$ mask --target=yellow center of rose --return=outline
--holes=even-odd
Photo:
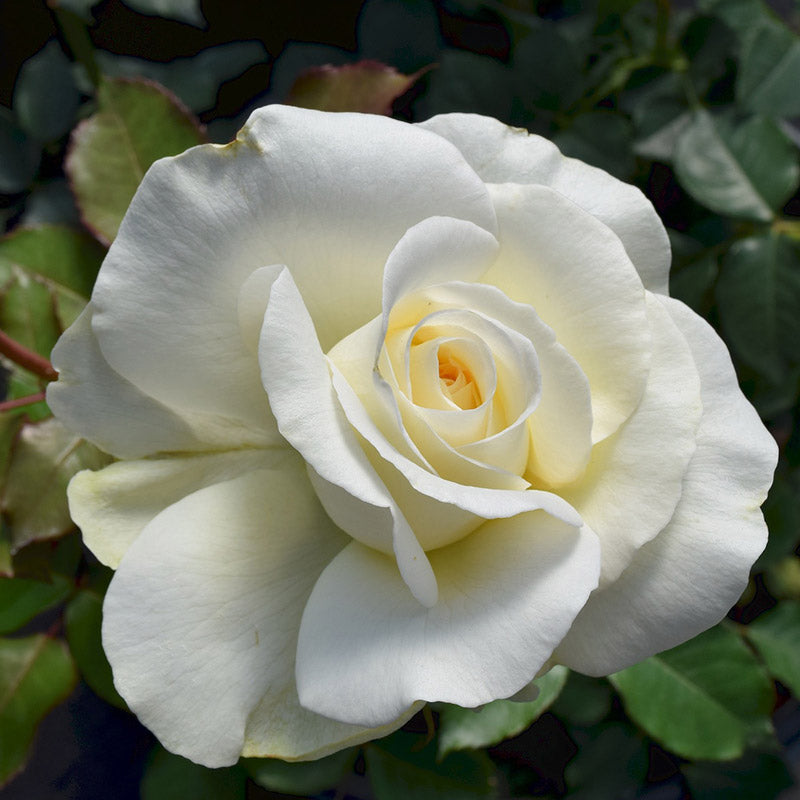
[[[455,405],[464,410],[474,409],[481,405],[482,399],[479,389],[470,370],[443,347],[438,351],[439,375],[440,384],[443,394],[449,398]]]

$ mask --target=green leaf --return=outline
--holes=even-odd
[[[110,462],[110,458],[88,442],[75,435],[53,417],[42,422],[26,425],[21,431],[12,456],[2,498],[2,507],[10,522],[14,551],[32,541],[58,537],[73,527],[67,506],[66,488],[72,476],[81,469],[98,469]]]
[[[740,757],[749,742],[768,734],[771,729],[770,714],[774,700],[772,684],[758,661],[736,633],[723,626],[718,626],[684,644],[610,676],[609,679],[620,694],[629,716],[651,736],[677,755],[690,759],[727,760]]]
[[[622,179],[629,179],[635,167],[631,124],[623,117],[609,112],[597,111],[579,115],[573,119],[571,127],[558,133],[554,138],[554,142],[565,155],[576,158],[600,168]]]
[[[365,756],[367,771],[376,800],[443,800],[475,800],[479,798],[494,798],[496,794],[496,778],[493,765],[485,754],[478,752],[460,752],[451,754],[441,762],[437,762],[435,749],[432,744],[420,748],[420,737],[400,731],[377,743],[365,746]]]
[[[37,279],[53,286],[56,290],[68,292],[89,299],[100,264],[105,254],[105,249],[84,232],[61,226],[42,225],[28,228],[19,228],[0,240],[0,269],[13,265],[20,267]]]
[[[778,127],[770,119],[754,117],[740,124],[733,124],[726,120],[713,117],[705,111],[696,111],[691,122],[677,139],[674,154],[675,172],[682,186],[700,203],[718,213],[764,222],[770,221],[795,190],[800,176],[795,149]]]
[[[12,633],[20,628],[40,613],[62,602],[68,595],[71,588],[71,582],[61,576],[56,576],[52,583],[47,583],[19,578],[0,578],[0,634]]]
[[[27,135],[19,125],[14,115],[6,108],[0,105],[0,194],[12,194],[24,191],[30,184],[37,172],[41,156],[41,147],[36,141]]]
[[[760,800],[783,797],[782,791],[796,785],[793,777],[782,760],[778,756],[766,753],[749,752],[741,759],[724,765],[698,762],[683,765],[681,769],[691,790],[691,795],[694,800]]]
[[[27,348],[47,358],[61,333],[54,312],[53,299],[47,287],[31,278],[25,273],[13,268],[11,280],[0,290],[0,328],[10,337]]]
[[[763,614],[744,629],[744,633],[762,657],[771,673],[793,693],[796,697],[800,697],[800,602],[782,601],[773,609]]]
[[[716,295],[722,328],[728,342],[737,355],[747,364],[776,383],[781,381],[787,364],[796,363],[800,357],[797,347],[800,337],[800,248],[788,238],[773,233],[747,238],[735,243],[724,258],[716,289]]]
[[[742,42],[746,42],[763,23],[774,19],[764,2],[760,0],[699,0],[698,6],[701,11],[715,16],[720,19],[732,30],[736,33]]]
[[[402,74],[392,67],[373,61],[363,61],[341,66],[326,65],[305,70],[296,79],[286,99],[288,104],[305,108],[329,111],[348,111],[388,115],[392,114],[392,103],[407,91],[421,77],[422,71],[411,75]]]
[[[200,0],[125,0],[125,4],[137,11],[144,14],[155,15],[184,22],[203,29],[207,24],[201,10]]]
[[[55,641],[43,635],[24,638],[0,640],[0,787],[23,768],[37,727],[42,718],[56,705],[66,699],[76,682],[76,673],[68,652],[63,642]]]
[[[670,295],[684,302],[698,313],[703,314],[719,271],[717,259],[713,253],[705,253],[679,270],[670,273]]]
[[[588,733],[576,736],[578,752],[565,768],[565,780],[570,791],[568,800],[615,800],[638,797],[647,772],[648,756],[646,744],[632,726],[626,724],[612,723],[593,729]]]
[[[443,51],[437,68],[431,71],[427,92],[417,104],[421,118],[426,118],[435,114],[453,112],[469,112],[485,114],[507,122],[511,117],[514,93],[511,71],[500,60],[463,50],[448,49]]]
[[[102,647],[101,634],[102,608],[102,597],[94,592],[85,590],[77,593],[67,605],[65,615],[65,631],[70,650],[80,672],[86,682],[96,694],[111,704],[126,710],[128,706],[115,689],[111,669]]]
[[[50,40],[41,50],[23,63],[16,82],[13,99],[13,107],[22,128],[33,137],[43,142],[48,142],[59,138],[70,130],[75,119],[80,100],[80,94],[72,74],[70,62],[56,40]]]
[[[774,563],[793,553],[800,540],[800,505],[797,498],[800,497],[800,475],[788,475],[780,470],[776,474],[768,496],[763,508],[764,515],[769,531],[769,539],[766,548],[754,566],[756,571]]]
[[[244,758],[240,762],[254,782],[267,789],[287,794],[300,795],[314,795],[335,787],[352,771],[359,750],[355,747],[343,750],[318,760],[305,762],[286,762],[279,759],[263,758]]]
[[[551,111],[568,108],[582,96],[584,80],[580,59],[572,42],[563,36],[556,25],[543,24],[533,29],[514,49],[513,71],[518,95],[527,111],[535,112],[538,108]]]
[[[193,800],[246,800],[246,772],[239,766],[217,769],[210,769],[193,763],[186,759],[168,752],[161,747],[157,747],[145,771],[140,786],[140,800],[185,800],[189,797]]]
[[[254,40],[246,40],[226,43],[205,49],[190,57],[177,58],[165,63],[161,63],[138,58],[117,55],[98,50],[96,56],[104,75],[116,78],[145,78],[156,82],[176,95],[188,108],[197,113],[213,109],[217,102],[217,97],[221,84],[238,77],[253,65],[265,63],[270,59],[262,42]]]
[[[800,93],[797,86],[800,73],[800,38],[782,24],[770,21],[761,23],[748,39],[743,51],[736,89],[737,97],[744,107],[752,111],[772,115],[791,117],[800,115]]]
[[[85,222],[105,242],[112,241],[134,193],[149,166],[159,158],[177,154],[202,141],[197,121],[178,105],[173,97],[158,86],[141,81],[108,80],[101,84],[98,95],[99,112],[83,122],[73,131],[70,151],[65,162],[65,167]]]
[[[534,682],[540,692],[533,702],[518,702],[507,700],[499,700],[489,703],[478,710],[462,708],[456,705],[444,704],[440,711],[440,723],[438,753],[440,759],[454,751],[472,748],[476,749],[493,745],[503,740],[517,735],[531,725],[557,698],[567,680],[568,670],[561,666],[556,666]]]
[[[554,703],[552,710],[555,715],[575,726],[589,727],[598,723],[607,716],[611,709],[612,697],[612,691],[606,680],[585,676],[575,672],[570,672],[566,686]]]

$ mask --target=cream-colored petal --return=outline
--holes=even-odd
[[[286,695],[294,685],[295,647],[303,608],[320,573],[348,541],[324,513],[305,477],[301,459],[295,458],[276,469],[260,470],[200,490],[182,499],[154,518],[128,549],[111,582],[104,604],[103,645],[113,669],[115,686],[142,722],[153,731],[167,749],[211,768],[235,763],[246,743],[252,749],[254,731],[264,752],[274,750],[269,731],[262,723],[274,701],[279,720],[286,709]],[[284,727],[275,746],[295,758],[320,749],[322,737],[329,745],[350,740],[352,733],[333,726],[310,737],[306,719],[290,732]],[[257,707],[261,724],[249,732],[249,718]]]
[[[154,163],[138,188],[100,272],[92,299],[98,309],[93,324],[103,354],[116,371],[158,401],[199,412],[228,415],[252,426],[262,425],[268,413],[253,356],[241,338],[238,314],[239,291],[246,278],[263,265],[284,264],[291,268],[326,349],[380,312],[383,267],[392,250],[409,227],[436,214],[466,220],[492,233],[497,223],[485,187],[452,144],[429,132],[379,115],[333,114],[273,105],[255,111],[232,145],[204,145]]]
[[[539,186],[503,184],[490,187],[500,226],[501,253],[483,280],[500,288],[513,300],[533,306],[540,318],[554,330],[558,341],[578,363],[588,379],[592,395],[593,441],[600,441],[619,427],[637,406],[645,387],[650,359],[650,339],[645,307],[645,290],[619,239],[608,227],[550,188]]]
[[[642,547],[618,580],[592,595],[556,654],[559,662],[586,674],[599,675],[618,671],[655,653],[675,646],[719,622],[745,589],[751,566],[766,544],[767,530],[760,508],[770,485],[778,454],[776,444],[740,390],[727,349],[711,327],[679,301],[660,298],[691,347],[701,382],[703,413],[697,434],[697,448],[685,476],[682,497],[671,521],[655,539]]]
[[[700,380],[691,350],[685,338],[655,295],[648,293],[648,307],[653,343],[653,358],[647,386],[639,406],[623,426],[612,436],[596,445],[585,476],[573,485],[561,489],[562,496],[573,504],[600,539],[603,561],[601,587],[616,580],[642,545],[656,537],[672,517],[681,495],[684,476],[696,448],[696,432],[702,411]]]
[[[576,159],[563,156],[552,142],[522,129],[509,127],[493,119],[472,114],[445,114],[428,120],[420,125],[454,143],[479,176],[488,183],[507,183],[543,184],[554,189],[603,222],[618,235],[647,288],[655,293],[668,294],[668,276],[671,259],[669,241],[663,225],[651,203],[638,188],[615,178],[604,171]]]
[[[335,719],[371,726],[390,721],[416,700],[443,701],[471,707],[512,695],[530,682],[565,634],[598,579],[599,551],[596,539],[588,529],[572,528],[540,512],[487,523],[466,539],[430,554],[440,587],[439,603],[427,610],[412,601],[388,558],[355,542],[338,554],[317,581],[303,615],[298,644],[296,674],[301,705]]]
[[[288,447],[264,450],[246,449],[207,454],[186,454],[154,459],[121,461],[95,472],[84,470],[74,476],[67,488],[71,517],[80,528],[86,545],[101,562],[113,568],[117,567],[128,548],[146,526],[157,514],[184,497],[198,490],[256,469],[277,468],[295,458]]]
[[[170,407],[147,395],[112,369],[100,351],[91,325],[94,308],[91,302],[59,340],[52,354],[52,361],[59,373],[59,380],[48,385],[47,401],[56,416],[69,427],[107,452],[121,458],[134,458],[166,452],[226,449],[247,446],[262,447],[280,443],[280,437],[272,420],[259,427],[246,427],[229,417],[195,413],[182,408]]]

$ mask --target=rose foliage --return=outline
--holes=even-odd
[[[397,729],[427,700],[474,706],[515,695],[555,663],[591,675],[608,674],[682,642],[718,622],[741,593],[767,535],[760,510],[777,458],[776,445],[740,392],[726,348],[707,324],[667,292],[670,249],[664,227],[640,191],[559,152],[549,141],[481,116],[453,114],[412,125],[385,118],[271,106],[256,111],[233,144],[200,146],[156,163],[144,177],[101,269],[91,302],[52,353],[60,375],[46,399],[64,423],[120,460],[99,471],[80,471],[68,489],[71,512],[96,556],[116,571],[104,603],[103,640],[121,696],[167,748],[208,766],[232,764],[243,754],[307,760]]]

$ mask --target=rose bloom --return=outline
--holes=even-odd
[[[726,347],[704,320],[668,295],[669,243],[664,228],[644,195],[600,170],[564,156],[548,141],[482,116],[453,114],[412,125],[378,116],[324,113],[271,105],[254,113],[233,144],[200,146],[152,165],[136,194],[100,272],[90,304],[53,350],[59,377],[47,399],[61,421],[120,460],[99,472],[79,472],[69,487],[70,510],[92,552],[116,571],[104,602],[103,640],[120,694],[166,748],[210,767],[233,764],[241,754],[308,760],[398,729],[427,700],[475,706],[517,694],[555,663],[591,675],[609,674],[689,638],[719,621],[740,594],[767,535],[760,509],[776,462],[776,445],[740,392]]]

